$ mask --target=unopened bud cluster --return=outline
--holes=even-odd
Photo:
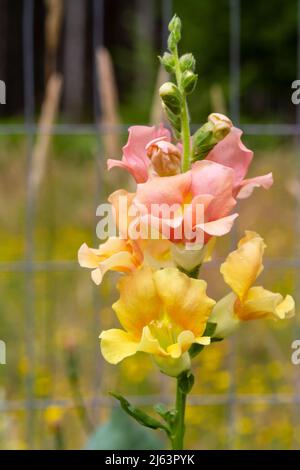
[[[194,91],[197,81],[198,76],[194,73],[195,67],[195,57],[190,53],[185,54],[180,57],[178,55],[178,44],[181,38],[181,21],[175,14],[169,25],[170,34],[168,40],[168,46],[169,52],[164,53],[160,60],[168,73],[176,75],[177,87],[174,83],[170,82],[165,83],[160,89],[160,96],[162,100],[163,107],[175,133],[178,138],[181,131],[181,114],[183,106],[183,102],[186,96]]]

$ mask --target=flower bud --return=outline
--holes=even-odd
[[[221,122],[226,123],[227,123],[230,128],[233,126],[232,122],[230,119],[230,118],[223,114],[219,113],[211,113],[208,117],[208,121],[212,122],[213,124],[217,124]]]
[[[168,28],[169,32],[173,32],[178,35],[179,34],[181,33],[181,21],[179,17],[175,14],[172,18],[170,22],[169,23]]]
[[[181,127],[181,119],[179,115],[176,115],[166,107],[164,103],[163,104],[163,108],[170,123],[174,132],[176,138],[180,139]]]
[[[219,141],[223,139],[230,131],[233,125],[231,120],[226,116],[222,114],[218,113],[213,113],[208,116],[208,121],[210,122],[214,125],[213,129],[213,133],[217,140]]]
[[[182,100],[180,92],[178,88],[174,83],[170,82],[166,82],[160,87],[159,92],[161,98],[166,107],[175,115],[179,115],[181,111],[181,102]]]
[[[170,34],[168,40],[168,49],[172,52],[176,50],[177,45],[181,38],[181,22],[180,18],[176,15],[175,14],[169,24],[168,28],[170,32]]]
[[[186,94],[188,94],[192,93],[195,88],[197,82],[198,76],[198,75],[189,70],[187,70],[183,73],[182,78],[182,86]]]
[[[195,69],[196,62],[194,57],[193,54],[189,53],[186,53],[180,57],[180,68],[182,72],[186,72],[184,71],[189,70],[193,72]]]
[[[163,56],[161,57],[159,57],[159,59],[161,63],[164,67],[167,72],[172,73],[174,70],[174,64],[175,66],[174,57],[169,53],[165,52]]]
[[[208,120],[193,136],[193,161],[199,160],[206,157],[206,156],[213,148],[216,144],[225,138],[230,131],[232,124],[231,120],[227,116],[217,113],[213,113],[209,115]]]
[[[151,159],[152,166],[155,172],[160,176],[172,176],[180,173],[181,167],[181,154],[179,150],[176,146],[160,137],[158,137],[150,142],[146,147],[148,157]]]

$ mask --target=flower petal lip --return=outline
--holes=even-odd
[[[127,357],[134,355],[138,349],[138,343],[132,339],[129,333],[123,330],[119,329],[110,329],[102,332],[99,337],[101,340],[101,351],[106,361],[112,364],[117,364]]]
[[[263,318],[271,318],[276,320],[290,318],[295,314],[295,304],[293,299],[289,294],[285,298],[279,293],[274,293],[260,286],[255,286],[250,289],[246,298],[242,305],[235,310],[241,320],[253,320]]]
[[[78,251],[78,259],[80,266],[92,269],[91,276],[95,284],[99,285],[102,281],[104,274],[109,270],[128,273],[138,268],[143,261],[143,255],[138,244],[134,241],[116,237],[111,237],[97,249],[89,248],[85,242]]]
[[[155,138],[160,137],[170,140],[170,131],[161,125],[159,127],[151,126],[153,127],[145,126],[133,126],[129,128],[129,136],[127,144],[123,148],[123,153],[122,160],[118,160],[108,159],[107,164],[109,170],[116,166],[123,168],[130,172],[135,179],[137,183],[145,182],[148,178],[148,168],[150,164],[150,161],[147,155],[146,148],[147,144]]]
[[[268,174],[248,179],[243,180],[239,187],[237,191],[237,197],[240,199],[244,199],[250,196],[252,193],[255,187],[263,187],[264,189],[268,189],[272,186],[273,182],[273,177],[272,173],[268,173]]]

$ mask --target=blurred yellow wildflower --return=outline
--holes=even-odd
[[[54,406],[51,406],[47,407],[44,413],[44,418],[46,423],[50,430],[54,430],[58,428],[61,424],[63,417],[64,412],[63,412],[62,408],[52,405]]]

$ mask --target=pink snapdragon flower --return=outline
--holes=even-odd
[[[178,173],[180,168],[180,152],[181,144],[175,145],[171,143],[171,138],[169,130],[160,125],[159,127],[139,126],[133,126],[129,128],[129,136],[127,144],[123,148],[123,155],[122,160],[117,160],[109,159],[107,163],[109,170],[116,166],[123,168],[130,172],[138,183],[144,183],[150,178],[157,176],[163,176]],[[213,148],[208,154],[205,160],[216,162],[233,169],[234,173],[233,196],[239,198],[246,198],[251,195],[254,188],[260,186],[268,190],[274,181],[271,173],[248,179],[245,178],[253,158],[253,152],[246,147],[241,140],[242,132],[240,129],[233,127],[228,135]]]
[[[229,232],[238,214],[230,214],[237,201],[233,196],[234,170],[221,164],[210,161],[200,161],[195,163],[190,171],[178,175],[166,177],[155,177],[144,183],[138,184],[136,194],[132,202],[140,211],[140,222],[154,227],[171,241],[177,243],[186,243],[193,242],[193,237],[197,231],[202,231],[205,244],[213,236],[220,236]],[[168,208],[177,207],[178,211],[170,215]],[[153,213],[153,207],[159,208],[159,212]],[[202,210],[198,211],[199,206]]]

